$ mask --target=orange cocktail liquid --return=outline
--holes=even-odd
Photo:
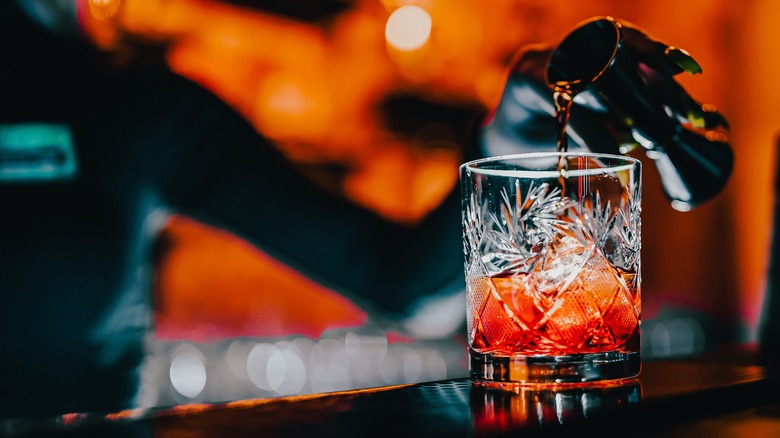
[[[471,314],[469,337],[471,348],[477,352],[500,356],[525,355],[551,355],[556,356],[621,351],[639,351],[640,305],[636,274],[615,269],[602,259],[602,263],[582,270],[571,280],[559,286],[547,289],[532,278],[535,274],[514,274],[507,276],[473,278],[468,282]]]

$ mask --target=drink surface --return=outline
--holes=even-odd
[[[637,274],[612,267],[597,245],[586,245],[568,236],[558,237],[530,272],[489,277],[479,276],[468,279],[468,301],[469,343],[474,351],[496,355],[563,355],[597,353],[613,351],[639,351],[640,304]]]

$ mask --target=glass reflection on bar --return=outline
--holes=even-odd
[[[642,390],[640,381],[636,379],[622,385],[599,385],[546,387],[542,386],[526,386],[518,385],[511,389],[473,384],[470,395],[470,405],[474,432],[478,434],[497,433],[539,426],[566,425],[631,405],[638,404],[642,398]]]

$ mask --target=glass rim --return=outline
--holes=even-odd
[[[612,160],[621,162],[616,164],[595,168],[566,170],[566,177],[593,176],[601,174],[618,172],[630,170],[637,166],[641,166],[641,161],[633,157],[624,155],[588,152],[556,152],[550,151],[546,152],[530,152],[492,156],[469,161],[461,164],[460,171],[491,176],[524,177],[543,178],[558,177],[562,174],[557,170],[537,169],[490,169],[482,165],[504,161],[515,161],[524,159],[562,157],[583,157]]]

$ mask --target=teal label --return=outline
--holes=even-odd
[[[38,123],[27,123],[25,124],[10,124],[0,125],[0,183],[7,182],[37,182],[56,181],[73,179],[78,172],[75,152],[73,146],[72,134],[69,126],[62,124]]]

